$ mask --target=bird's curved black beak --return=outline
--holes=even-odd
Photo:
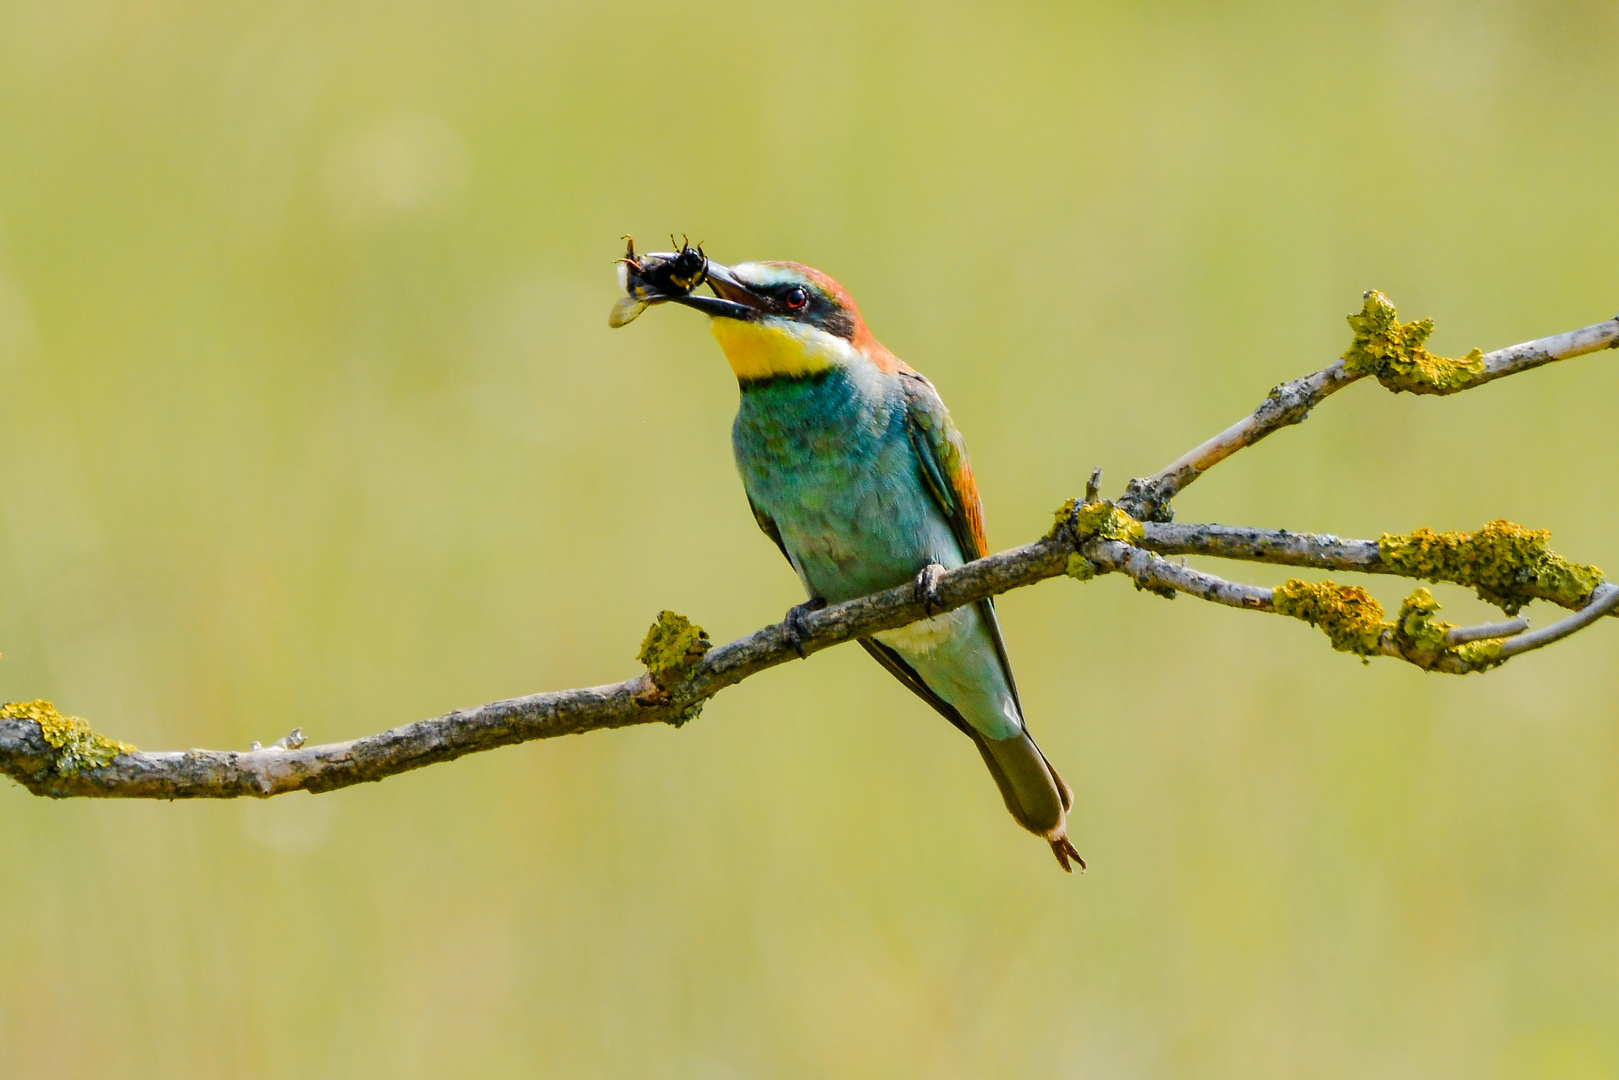
[[[768,310],[768,300],[754,292],[727,267],[710,260],[706,267],[706,283],[715,295],[711,297],[700,295],[694,292],[671,298],[675,302],[688,306],[716,318],[727,318],[747,321],[756,319]]]

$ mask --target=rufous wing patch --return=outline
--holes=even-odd
[[[959,467],[949,471],[950,481],[956,495],[965,528],[963,530],[973,542],[975,550],[964,552],[970,559],[983,558],[988,552],[981,502],[973,472],[963,452],[956,455],[959,459]]]

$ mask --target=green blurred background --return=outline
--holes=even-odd
[[[44,697],[145,748],[242,747],[301,725],[315,741],[340,740],[477,701],[628,677],[651,616],[674,607],[725,640],[781,617],[798,585],[750,519],[729,455],[734,383],[698,316],[660,309],[620,333],[605,328],[620,233],[688,232],[721,261],[793,257],[839,276],[886,344],[934,378],[971,443],[995,548],[1031,540],[1098,463],[1114,492],[1245,413],[1273,383],[1321,367],[1344,348],[1362,289],[1384,288],[1408,317],[1436,316],[1438,350],[1486,349],[1595,322],[1619,308],[1619,9],[1611,3],[634,4],[7,0],[0,27],[0,700]],[[1009,820],[970,746],[852,647],[770,672],[722,695],[687,729],[645,728],[511,748],[335,794],[216,804],[50,803],[0,789],[0,1058],[7,1077],[104,1077],[1594,1077],[1619,1075],[1619,628],[1608,625],[1486,677],[1452,678],[1341,656],[1304,625],[1148,596],[1107,578],[1015,592],[1000,607],[1034,730],[1079,794],[1073,830],[1092,872],[1069,879]],[[1619,483],[1613,434],[1619,363],[1600,353],[1450,400],[1397,398],[1365,384],[1207,478],[1178,502],[1180,517],[1369,535],[1415,527],[1474,528],[1496,516],[1550,528],[1571,557],[1619,566]],[[1453,618],[1489,613],[1458,590],[1440,590]]]

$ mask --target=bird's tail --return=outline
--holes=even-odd
[[[1066,835],[1066,814],[1073,802],[1072,792],[1026,730],[1008,739],[990,739],[975,731],[970,732],[1013,817],[1026,829],[1046,839],[1064,870],[1071,872],[1070,859],[1084,871],[1085,863]]]

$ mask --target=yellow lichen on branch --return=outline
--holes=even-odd
[[[1604,577],[1597,567],[1572,563],[1550,549],[1550,531],[1530,529],[1506,520],[1495,520],[1474,533],[1451,532],[1437,533],[1425,528],[1406,534],[1383,534],[1378,541],[1380,562],[1403,576],[1473,587],[1481,599],[1514,614],[1532,599],[1547,599],[1567,608],[1578,608]]]
[[[1464,389],[1483,374],[1482,353],[1476,348],[1461,359],[1452,359],[1429,353],[1423,346],[1435,327],[1430,318],[1410,323],[1399,323],[1394,305],[1378,290],[1365,292],[1362,312],[1347,317],[1354,334],[1353,344],[1342,356],[1346,369],[1355,374],[1370,374],[1391,391],[1424,394],[1447,394]]]
[[[137,748],[131,744],[109,738],[94,731],[86,721],[78,717],[61,715],[51,702],[43,700],[0,704],[0,719],[31,720],[39,726],[43,739],[56,751],[53,766],[57,774],[70,775],[86,768],[98,768],[108,765],[119,754],[135,752]]]
[[[661,610],[641,641],[641,651],[635,657],[643,663],[657,688],[654,698],[669,702],[669,690],[683,680],[714,645],[709,639],[707,630],[672,610]],[[696,718],[703,709],[703,703],[698,701],[675,713],[669,722],[677,727]]]
[[[666,689],[684,678],[711,648],[712,644],[705,630],[678,613],[664,609],[646,634],[638,654],[638,660],[646,666],[654,682]]]
[[[1379,652],[1383,633],[1394,626],[1384,620],[1384,610],[1379,602],[1360,586],[1340,586],[1329,580],[1314,584],[1296,579],[1289,579],[1273,591],[1272,602],[1277,613],[1307,621],[1326,633],[1334,649],[1367,657]]]
[[[1056,511],[1054,528],[1048,536],[1054,536],[1065,528],[1069,529],[1076,545],[1093,538],[1139,545],[1145,535],[1142,523],[1110,501],[1102,500],[1087,502],[1071,498]],[[1096,566],[1076,551],[1069,556],[1066,572],[1068,576],[1082,581],[1091,579],[1098,572]]]
[[[1404,601],[1393,626],[1394,631],[1407,652],[1420,655],[1429,654],[1435,658],[1445,649],[1444,640],[1447,633],[1454,628],[1454,624],[1434,619],[1441,606],[1427,588],[1419,587]]]
[[[1395,620],[1385,620],[1383,606],[1360,586],[1340,586],[1329,580],[1315,584],[1291,578],[1273,591],[1272,602],[1276,612],[1311,623],[1326,633],[1335,649],[1357,654],[1367,663],[1370,656],[1388,654],[1388,646],[1414,665],[1430,671],[1444,661],[1450,661],[1442,670],[1454,673],[1482,671],[1502,663],[1499,641],[1480,641],[1451,646],[1444,641],[1454,624],[1434,619],[1441,606],[1426,588],[1420,587],[1406,597]]]
[[[666,703],[670,700],[668,691],[686,678],[712,647],[712,642],[704,629],[683,616],[670,610],[662,610],[645,636],[637,657],[646,667],[656,689],[646,703]],[[699,716],[703,702],[697,701],[678,711],[669,721],[677,727]]]
[[[1441,606],[1426,588],[1420,587],[1405,599],[1393,625],[1393,642],[1405,659],[1425,669],[1430,669],[1444,657],[1451,656],[1461,661],[1470,671],[1481,671],[1500,663],[1500,642],[1496,640],[1482,640],[1448,647],[1445,642],[1447,634],[1455,628],[1453,624],[1433,618]]]

